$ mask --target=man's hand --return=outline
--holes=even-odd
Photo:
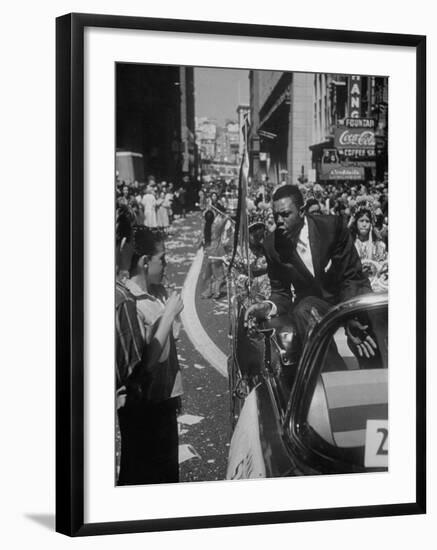
[[[127,391],[126,386],[122,386],[116,390],[116,408],[117,410],[125,406],[126,402],[127,395]]]
[[[346,326],[346,333],[351,342],[356,346],[359,356],[369,358],[375,356],[375,350],[377,349],[377,345],[371,336],[366,332],[369,325],[363,325],[356,319],[348,319]]]
[[[255,328],[259,323],[268,319],[270,314],[272,310],[272,304],[268,302],[262,302],[251,305],[246,311],[244,318],[244,326],[250,329]]]

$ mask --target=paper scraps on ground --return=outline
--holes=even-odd
[[[202,416],[192,415],[188,414],[184,414],[178,417],[178,421],[180,424],[193,425],[194,425],[202,421],[205,418]]]
[[[187,444],[181,444],[183,445],[179,445],[179,464],[183,463],[184,462],[193,458],[198,458],[198,459],[202,458],[200,456],[192,446],[193,445]]]

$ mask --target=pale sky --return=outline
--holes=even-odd
[[[195,116],[214,118],[220,123],[224,123],[226,119],[238,120],[236,111],[238,104],[249,104],[249,70],[231,69],[197,68],[194,69],[195,91]]]

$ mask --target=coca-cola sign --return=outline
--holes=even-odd
[[[340,126],[335,129],[334,140],[334,146],[339,149],[375,149],[375,133],[373,129],[367,128],[351,128],[343,126]]]

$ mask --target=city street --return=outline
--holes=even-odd
[[[187,280],[187,275],[199,250],[201,235],[202,218],[200,212],[188,213],[186,218],[176,219],[171,228],[171,234],[166,243],[167,273],[168,283],[180,292],[185,282],[183,324],[177,346],[184,384],[183,409],[179,417],[180,443],[180,473],[181,481],[198,481],[223,479],[225,475],[230,436],[229,405],[227,379],[224,375],[226,367],[224,355],[227,351],[227,299],[221,301],[201,300],[199,296],[202,285],[202,269],[199,263],[199,276]],[[205,355],[217,354],[221,373],[208,362],[190,338],[191,332],[189,328],[196,321],[200,323],[207,334],[202,337],[203,344],[202,350]]]

